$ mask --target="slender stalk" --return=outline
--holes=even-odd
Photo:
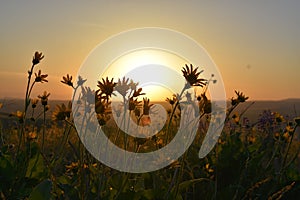
[[[41,149],[43,153],[44,151],[44,146],[45,138],[46,124],[46,105],[43,105],[44,110],[43,113],[43,124],[42,139],[42,144]]]
[[[293,138],[295,134],[295,132],[298,126],[295,126],[294,130],[293,130],[291,138],[288,145],[287,150],[285,154],[284,159],[282,163],[281,172],[279,173],[282,173],[285,168],[287,157],[288,154],[291,146],[291,144],[293,140]]]

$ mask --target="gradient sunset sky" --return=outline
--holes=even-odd
[[[15,98],[24,97],[26,87],[27,71],[31,65],[31,60],[35,51],[43,52],[45,57],[36,68],[49,75],[49,83],[40,84],[33,90],[33,95],[41,94],[45,89],[51,93],[51,99],[70,99],[72,90],[60,82],[63,76],[70,74],[74,77],[88,54],[100,43],[112,35],[134,28],[151,27],[159,27],[171,29],[181,32],[191,37],[205,48],[219,68],[226,88],[228,99],[234,94],[234,90],[241,90],[252,100],[277,100],[289,98],[300,98],[300,1],[294,0],[279,1],[275,0],[257,1],[196,1],[156,0],[99,1],[0,1],[0,98],[11,97]]]

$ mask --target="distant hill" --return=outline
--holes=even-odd
[[[244,117],[248,117],[251,122],[255,122],[258,118],[261,113],[265,110],[270,110],[274,112],[278,112],[286,118],[292,119],[297,116],[300,116],[300,99],[285,99],[287,100],[273,101],[249,101],[241,104],[237,107],[235,111],[239,113],[243,112],[247,107],[252,106],[244,113]],[[0,99],[0,103],[3,103],[3,107],[0,110],[0,120],[7,119],[9,114],[18,110],[22,111],[24,108],[24,100],[20,99]],[[50,118],[53,111],[56,105],[64,103],[66,104],[69,102],[66,100],[53,100],[49,100],[50,109],[47,113],[47,118]],[[38,106],[36,110],[36,114],[42,111],[42,106],[39,101]],[[169,107],[168,102],[160,102],[164,107]],[[29,116],[31,113],[31,106],[29,109]],[[153,103],[159,103],[158,101]],[[227,103],[230,105],[230,102]]]

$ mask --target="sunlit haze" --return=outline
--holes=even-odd
[[[82,64],[94,48],[111,36],[130,29],[148,27],[158,27],[171,29],[187,35],[204,47],[218,67],[223,79],[228,99],[234,95],[234,90],[242,91],[253,100],[279,100],[289,98],[300,98],[300,88],[299,79],[300,69],[299,65],[300,39],[299,13],[300,1],[212,1],[93,1],[89,2],[77,1],[1,1],[0,6],[0,30],[1,34],[0,43],[0,98],[24,98],[27,76],[27,72],[31,65],[32,57],[35,51],[41,52],[46,56],[37,67],[36,70],[41,69],[43,73],[48,74],[49,83],[37,84],[33,91],[33,95],[41,94],[45,89],[51,93],[50,99],[71,99],[72,89],[59,81],[67,74],[71,74],[74,80]],[[113,76],[116,81],[137,65],[160,64],[177,68],[179,74],[186,61],[184,59],[170,53],[157,50],[129,52],[113,61],[106,72],[108,76]],[[158,86],[154,88],[148,87],[148,91],[157,91],[157,94],[165,94],[169,96],[171,92]],[[153,99],[157,98],[155,94],[149,94]]]

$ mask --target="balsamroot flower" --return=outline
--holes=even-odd
[[[134,90],[134,92],[132,96],[133,97],[137,97],[143,95],[145,95],[145,93],[140,93],[142,92],[142,88],[137,89],[139,90]]]
[[[211,101],[209,100],[208,99],[205,94],[201,94],[202,101],[199,103],[199,109],[201,112],[202,110],[204,114],[208,114],[211,113],[212,107]]]
[[[111,110],[110,106],[111,102],[105,102],[105,100],[101,99],[96,99],[95,106],[95,112],[98,114],[107,114],[111,113]]]
[[[190,87],[191,86],[198,86],[202,87],[206,85],[207,80],[199,78],[199,76],[203,71],[202,69],[199,73],[198,71],[197,73],[198,67],[194,69],[193,70],[193,66],[194,65],[190,64],[190,69],[186,63],[186,67],[181,70],[183,72],[183,76],[184,76],[186,80]]]
[[[39,70],[37,75],[37,73],[35,73],[36,79],[35,77],[35,82],[39,82],[43,83],[44,82],[48,82],[48,80],[46,80],[46,76],[47,77],[49,76],[46,74],[41,74],[41,70]]]
[[[46,106],[48,102],[48,98],[50,95],[50,93],[47,93],[45,90],[43,94],[44,95],[38,95],[38,98],[42,99],[41,100],[42,105],[45,106]]]
[[[37,104],[39,100],[40,99],[35,98],[37,99],[32,99],[31,102],[32,108],[36,108]]]
[[[37,134],[34,130],[33,132],[29,132],[28,134],[28,138],[29,140],[33,140],[37,138]]]
[[[21,123],[23,123],[23,118],[24,120],[25,113],[18,110],[16,113],[13,113],[9,115],[12,116],[16,117],[19,121]]]
[[[151,106],[153,106],[153,104],[150,104],[150,99],[146,98],[143,98],[143,114],[145,115],[149,115]]]
[[[248,98],[249,100],[249,97],[247,97],[242,93],[244,92],[240,92],[235,90],[235,94],[237,95],[237,98],[234,99],[233,97],[231,100],[231,104],[232,106],[236,106],[237,104],[245,102]]]
[[[130,89],[134,91],[136,90],[137,86],[139,83],[137,82],[136,84],[131,78],[129,85]]]
[[[97,94],[100,90],[100,95],[99,93],[100,99],[104,93],[105,96],[104,97],[108,102],[109,97],[111,97],[111,95],[116,95],[112,92],[114,91],[114,87],[116,86],[116,83],[113,82],[113,77],[110,82],[107,76],[106,79],[106,80],[102,78],[102,82],[100,81],[98,81],[98,85],[96,85],[100,88],[97,92]]]
[[[42,54],[43,53],[35,52],[34,56],[33,57],[32,64],[35,65],[39,63],[44,57]]]
[[[174,93],[172,98],[166,98],[166,101],[172,106],[177,102],[177,98],[175,94]]]
[[[78,86],[82,86],[87,80],[88,79],[84,79],[80,76],[78,76],[77,84],[77,88]]]
[[[90,87],[82,87],[84,86],[81,87],[82,91],[82,97],[80,98],[85,99],[86,99],[86,100],[89,104],[93,104],[95,101],[95,92],[93,89],[92,91]]]
[[[125,97],[127,93],[130,88],[130,85],[128,84],[129,78],[125,79],[125,78],[124,76],[121,82],[121,79],[118,79],[118,82],[116,83],[115,90],[119,93],[124,97]]]
[[[141,101],[138,101],[137,98],[135,99],[134,100],[132,96],[129,100],[129,106],[128,107],[129,111],[133,111],[134,110],[140,106]]]
[[[62,120],[69,119],[71,116],[72,109],[72,105],[71,101],[69,101],[67,107],[63,102],[60,107],[60,105],[56,105],[56,109],[55,110],[52,114],[52,118],[55,120],[61,121]]]
[[[68,73],[66,77],[64,76],[63,75],[63,80],[61,82],[67,85],[72,87],[73,89],[74,87],[73,88],[72,76],[68,76],[70,75]]]

